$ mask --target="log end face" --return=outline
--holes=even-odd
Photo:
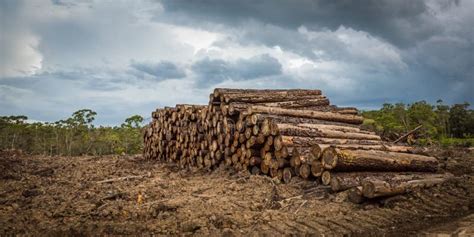
[[[323,169],[321,162],[317,161],[318,160],[313,160],[313,162],[311,164],[311,172],[314,177],[320,177],[324,171],[324,167]]]
[[[358,204],[363,203],[366,199],[363,195],[361,189],[363,188],[359,187],[352,187],[348,192],[348,200],[353,203]]]
[[[283,178],[284,183],[289,183],[291,181],[292,175],[291,169],[287,167],[288,168],[284,168],[283,170],[283,174],[281,175],[283,175],[282,180]]]
[[[328,185],[330,184],[331,176],[330,172],[328,171],[324,171],[321,176],[321,178],[323,185]]]
[[[330,184],[332,191],[336,192],[341,190],[341,186],[338,179],[336,178],[331,178],[330,180]]]
[[[369,181],[363,181],[361,191],[363,195],[364,196],[368,198],[374,198],[375,196],[375,188],[376,190],[374,183],[373,183]]]
[[[337,161],[337,153],[334,147],[329,147],[325,149],[322,154],[322,163],[324,168],[327,169],[332,169],[336,167]]]
[[[311,152],[315,159],[318,160],[320,159],[322,154],[322,150],[320,146],[317,144],[311,146]]]
[[[280,150],[282,147],[282,140],[281,136],[278,136],[273,139],[273,144],[276,151]]]
[[[310,176],[311,172],[311,169],[309,165],[307,164],[302,164],[299,170],[299,173],[302,178],[306,179]]]

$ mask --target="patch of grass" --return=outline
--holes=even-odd
[[[470,147],[474,146],[474,137],[470,138],[441,138],[440,137],[439,142],[442,147],[450,147],[454,146],[461,147]]]

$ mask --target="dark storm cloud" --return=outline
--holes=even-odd
[[[401,102],[410,103],[417,100],[435,101],[440,98],[449,103],[474,102],[474,29],[474,1],[466,0],[362,0],[358,1],[338,0],[206,0],[151,0],[129,1],[49,0],[0,0],[0,114],[25,114],[36,120],[54,120],[68,116],[75,109],[91,107],[99,112],[103,124],[120,124],[123,118],[134,113],[147,114],[158,106],[169,106],[178,103],[207,103],[206,95],[216,86],[244,88],[320,88],[336,105],[375,108],[386,102]]]
[[[162,61],[157,63],[145,62],[132,62],[130,66],[135,69],[141,72],[143,72],[147,74],[152,76],[158,80],[175,79],[183,78],[187,76],[186,75],[185,71],[181,68],[180,68],[171,62],[167,61]]]
[[[379,0],[348,1],[342,0],[298,0],[294,1],[274,0],[255,1],[207,0],[192,1],[178,0],[162,0],[168,20],[177,24],[192,25],[207,29],[226,32],[233,35],[232,39],[242,45],[264,45],[268,47],[278,47],[287,52],[292,52],[317,62],[331,61],[350,66],[349,71],[332,71],[333,82],[346,78],[357,83],[353,90],[338,94],[336,89],[330,94],[354,100],[373,101],[360,95],[369,95],[382,101],[391,99],[407,101],[421,99],[451,98],[451,102],[474,101],[474,97],[471,92],[474,88],[474,31],[472,30],[474,5],[472,1],[438,0],[434,1],[416,0],[403,0],[399,1]],[[311,79],[301,79],[299,82],[302,87],[312,85]],[[382,78],[368,84],[363,78]],[[341,34],[348,38],[341,39]],[[158,16],[156,20],[164,20]]]
[[[262,77],[278,75],[282,73],[282,66],[278,60],[266,54],[264,54],[245,59],[240,59],[233,62],[220,59],[215,59],[205,58],[195,62],[191,67],[194,72],[198,75],[200,86],[206,86],[216,84],[225,80],[229,79],[237,81],[242,80],[250,80]]]
[[[305,24],[308,28],[336,30],[341,25],[358,30],[362,30],[381,37],[399,46],[413,45],[416,41],[427,38],[440,30],[425,1],[421,0],[402,0],[398,1],[384,0],[367,0],[357,1],[335,0],[298,0],[294,1],[278,0],[266,0],[257,2],[250,0],[237,1],[227,0],[201,0],[197,1],[175,0],[163,0],[162,3],[166,11],[178,15],[172,19],[184,23],[191,24],[196,22],[188,19],[195,19],[220,23],[227,25],[238,25],[251,19],[265,23],[293,29]],[[446,4],[447,8],[454,4]]]

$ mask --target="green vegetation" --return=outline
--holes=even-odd
[[[75,112],[69,118],[51,123],[42,123],[38,122],[32,123],[27,123],[27,116],[0,116],[0,149],[19,149],[28,154],[37,154],[54,156],[57,155],[66,155],[70,156],[81,155],[87,155],[122,154],[122,153],[131,154],[141,153],[142,148],[141,129],[142,117],[138,115],[131,116],[124,121],[120,127],[107,127],[101,126],[97,127],[92,124],[97,113],[88,109],[83,109]]]
[[[135,115],[128,118],[119,126],[109,127],[102,126],[96,127],[92,123],[98,114],[90,109],[83,109],[75,112],[69,118],[50,123],[27,123],[27,116],[0,116],[0,149],[19,149],[28,154],[37,154],[53,156],[58,155],[66,155],[70,156],[81,155],[129,154],[136,154],[141,152],[143,144],[141,134],[143,118],[139,115]],[[438,144],[444,146],[474,146],[474,110],[469,109],[469,103],[457,104],[451,106],[445,105],[440,101],[435,105],[431,105],[424,101],[420,101],[412,104],[384,104],[380,110],[365,111],[361,114],[365,117],[363,126],[375,131],[386,139],[394,140],[422,123],[423,127],[416,134],[416,143],[421,145]]]
[[[455,104],[451,106],[444,105],[442,100],[438,100],[436,105],[431,105],[425,101],[421,101],[410,104],[396,103],[398,104],[384,104],[380,110],[366,111],[362,113],[365,118],[364,127],[374,130],[387,139],[393,140],[413,129],[419,125],[424,125],[417,133],[417,143],[423,145],[436,143],[445,146],[455,145],[456,146],[474,146],[474,110],[469,109],[469,103],[459,104]]]

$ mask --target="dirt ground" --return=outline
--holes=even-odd
[[[345,201],[345,193],[331,193],[327,188],[314,182],[295,179],[289,184],[280,184],[266,176],[256,176],[219,169],[211,172],[178,170],[176,166],[143,160],[140,156],[70,157],[43,157],[4,153],[0,159],[0,235],[20,234],[37,235],[135,235],[152,234],[156,235],[273,236],[277,235],[352,236],[398,236],[402,235],[441,236],[445,234],[455,234],[459,236],[474,236],[474,152],[466,150],[436,150],[432,153],[440,158],[441,168],[457,175],[454,179],[442,185],[385,200],[379,200],[359,205]]]

